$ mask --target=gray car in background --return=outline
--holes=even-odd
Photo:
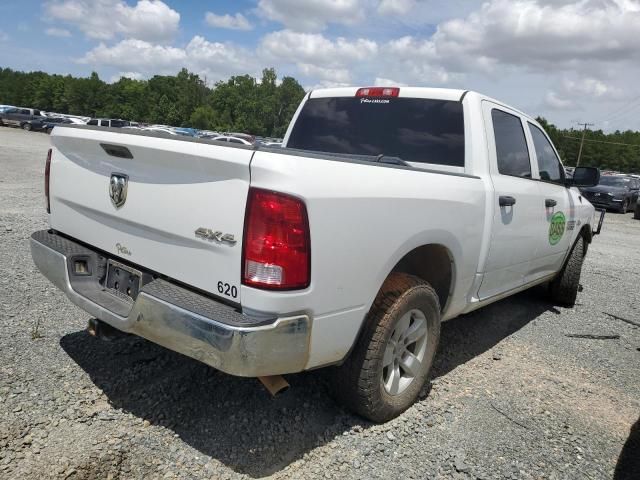
[[[43,122],[44,118],[39,110],[35,109],[22,107],[9,107],[0,112],[0,125],[5,126],[17,126],[29,131],[32,130],[41,130],[45,124]]]

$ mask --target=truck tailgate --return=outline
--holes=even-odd
[[[243,222],[250,177],[249,164],[253,154],[253,149],[217,145],[180,138],[176,139],[102,129],[76,128],[55,128],[51,138],[53,149],[50,180],[51,228],[96,247],[116,257],[239,303]],[[117,208],[110,195],[110,183],[113,174],[128,176],[125,202]],[[196,235],[197,229],[204,229],[206,238]],[[133,158],[121,158],[126,149]],[[219,288],[219,282],[237,288]]]

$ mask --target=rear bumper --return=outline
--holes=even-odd
[[[203,362],[229,374],[250,377],[298,372],[304,369],[308,359],[311,322],[307,315],[280,317],[274,315],[248,316],[231,307],[188,289],[158,278],[144,285],[134,302],[124,300],[106,291],[100,283],[100,262],[104,260],[99,253],[50,231],[40,231],[33,234],[30,241],[33,260],[43,275],[64,292],[74,304],[99,319],[120,330],[134,334]],[[76,276],[70,267],[77,258],[89,261],[91,275]]]

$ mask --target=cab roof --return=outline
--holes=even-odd
[[[399,88],[398,97],[415,98],[423,98],[440,100],[461,101],[465,96],[474,97],[479,101],[486,100],[508,108],[517,113],[532,120],[535,120],[529,115],[516,108],[505,103],[475,91],[469,90],[442,88],[422,87],[401,86],[388,88]],[[341,97],[356,96],[356,92],[361,88],[372,88],[369,86],[356,86],[352,87],[323,88],[310,91],[310,98]]]

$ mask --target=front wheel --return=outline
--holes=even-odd
[[[628,210],[629,204],[629,200],[624,200],[622,204],[619,209],[619,213],[624,214],[626,214]]]
[[[351,410],[375,422],[385,422],[399,415],[414,403],[428,378],[440,338],[440,307],[438,297],[430,285],[416,277],[405,274],[392,274],[385,282],[366,318],[364,330],[356,347],[343,365],[334,369],[333,388],[335,396]]]
[[[579,287],[579,283],[584,256],[584,240],[580,235],[575,243],[566,263],[554,280],[550,282],[549,287],[550,298],[560,305],[572,308],[575,304]]]
[[[22,126],[22,128],[26,131],[31,131],[32,129],[32,125],[28,123],[24,123]]]

